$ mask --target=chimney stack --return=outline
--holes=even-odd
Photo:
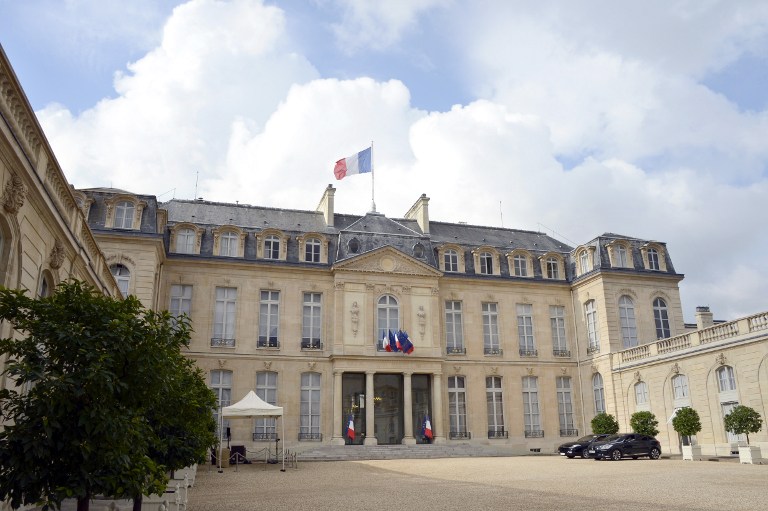
[[[336,190],[330,183],[325,190],[323,195],[316,209],[316,211],[322,212],[327,227],[334,227],[334,195]]]
[[[710,327],[714,325],[713,315],[708,306],[696,306],[696,319],[697,329],[702,329]]]
[[[416,220],[423,234],[429,234],[429,220],[428,205],[429,199],[426,194],[422,194],[408,211],[405,215],[406,219]]]

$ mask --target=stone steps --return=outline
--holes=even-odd
[[[298,461],[342,461],[384,459],[425,459],[463,457],[489,457],[514,456],[526,454],[518,448],[502,446],[489,446],[464,444],[453,445],[416,444],[418,445],[334,446],[321,446],[296,452]]]

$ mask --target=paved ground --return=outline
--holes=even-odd
[[[188,511],[315,510],[353,511],[362,510],[482,510],[489,509],[566,510],[731,510],[748,511],[764,509],[768,500],[768,466],[742,465],[736,462],[687,461],[665,459],[654,461],[644,459],[619,461],[569,460],[554,456],[432,459],[426,460],[389,460],[302,463],[281,473],[279,465],[247,465],[225,469],[222,474],[205,466],[198,467],[196,486],[190,489]]]

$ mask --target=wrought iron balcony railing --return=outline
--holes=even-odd
[[[257,348],[272,348],[276,349],[280,347],[279,340],[275,337],[264,337],[260,336],[257,341]]]
[[[570,358],[571,354],[570,350],[564,349],[553,349],[553,356],[563,358]]]
[[[519,348],[519,355],[522,357],[531,358],[538,357],[538,351],[535,349],[525,349],[521,348],[520,350]]]
[[[446,351],[447,355],[465,355],[466,353],[466,348],[464,347],[447,347]]]
[[[276,432],[253,432],[253,441],[274,441],[277,437]]]
[[[504,351],[500,348],[490,348],[486,347],[485,349],[484,347],[484,354],[488,356],[502,356]]]
[[[578,436],[578,429],[560,429],[560,436],[563,437],[574,437]]]
[[[471,432],[465,431],[450,431],[449,434],[449,439],[471,439]]]
[[[322,441],[322,434],[320,433],[302,433],[300,432],[298,436],[298,440],[301,441]]]
[[[544,432],[545,431],[541,430],[526,429],[525,432],[525,437],[528,438],[543,438],[544,436]]]
[[[323,343],[318,339],[302,339],[301,344],[301,350],[323,350]]]
[[[488,437],[489,439],[500,438],[507,439],[508,437],[508,432],[503,430],[488,430]]]
[[[217,347],[234,348],[236,344],[236,340],[233,338],[211,338],[210,347]]]

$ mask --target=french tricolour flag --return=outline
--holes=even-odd
[[[432,439],[433,435],[431,423],[429,416],[427,415],[424,420],[423,429],[423,435],[427,438]]]
[[[347,431],[347,437],[352,441],[354,441],[355,437],[355,433],[354,420],[352,415],[349,416]]]
[[[349,157],[338,160],[335,165],[334,170],[334,174],[337,180],[340,180],[347,176],[358,174],[369,173],[372,171],[372,148],[370,147]]]

